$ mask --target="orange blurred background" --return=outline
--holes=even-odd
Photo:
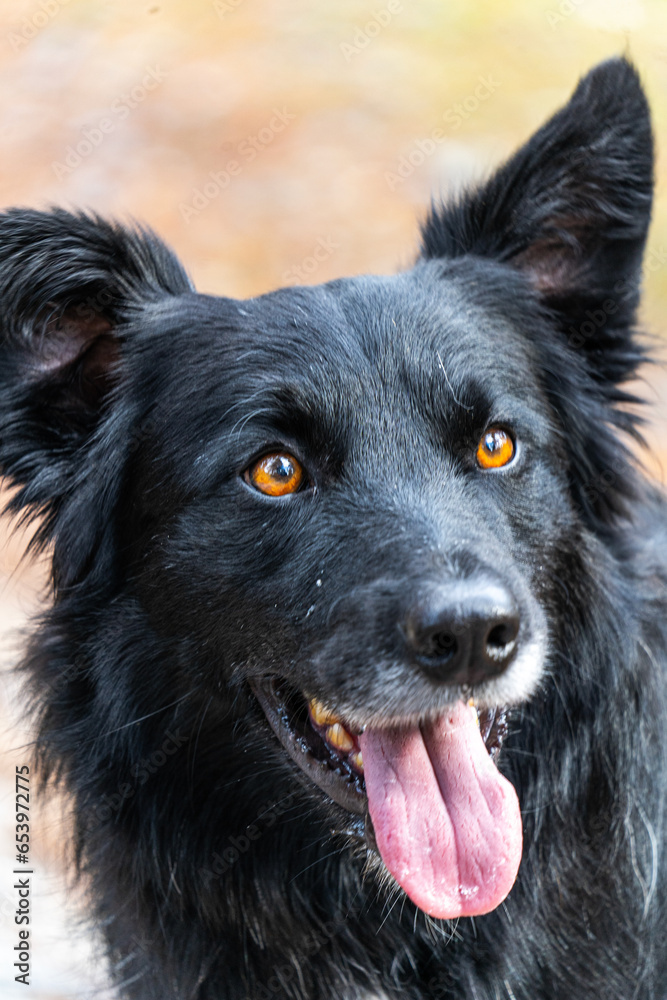
[[[667,112],[667,4],[662,0],[378,0],[374,2],[274,0],[112,0],[5,0],[0,11],[0,205],[91,207],[102,214],[147,221],[176,250],[201,291],[247,297],[283,284],[318,282],[365,271],[389,273],[411,261],[417,245],[417,224],[432,195],[444,195],[490,171],[567,99],[579,76],[599,60],[625,51],[638,63],[652,105],[658,149],[657,192],[643,314],[646,327],[661,338],[667,329],[667,159],[663,154]],[[10,958],[15,932],[12,913],[13,772],[31,735],[21,720],[12,679],[4,681],[0,747],[0,987],[7,1000],[26,995],[36,1000],[91,997],[102,976],[91,969],[92,937],[73,927],[72,895],[63,891],[59,857],[66,838],[52,810],[34,820],[34,979],[29,993],[14,984]],[[4,665],[17,661],[17,632],[43,594],[43,567],[19,562],[21,544],[9,539],[6,526],[0,537],[0,629]],[[659,477],[667,454],[667,379],[657,367],[642,390],[655,405],[648,435],[655,452],[650,466]],[[401,178],[398,167],[445,120],[446,139]]]

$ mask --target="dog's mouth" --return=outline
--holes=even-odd
[[[355,729],[317,699],[309,699],[297,689],[277,677],[251,680],[251,686],[273,730],[290,756],[325,794],[351,813],[368,817],[363,758],[359,742],[362,731]],[[507,732],[507,710],[503,708],[477,709],[478,723],[483,742],[492,760],[496,762]]]
[[[449,706],[434,720],[384,728],[354,729],[333,710],[275,676],[250,681],[254,693],[283,748],[315,785],[348,812],[365,818],[367,843],[376,848],[389,871],[418,906],[434,916],[449,918],[490,912],[505,898],[515,879],[521,856],[522,837],[518,800],[514,788],[495,767],[507,729],[507,711],[502,708],[476,708],[461,701]]]
[[[366,793],[362,757],[359,745],[359,734],[348,729],[338,717],[315,700],[308,700],[303,694],[283,680],[273,677],[251,681],[252,689],[264,711],[270,724],[286,751],[315,784],[330,798],[353,814],[363,815],[367,812]]]

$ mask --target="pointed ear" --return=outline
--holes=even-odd
[[[507,263],[523,272],[570,336],[581,334],[571,345],[593,352],[615,346],[618,329],[633,323],[637,303],[641,261],[650,217],[653,185],[653,144],[648,106],[636,71],[626,59],[613,59],[598,66],[582,79],[569,102],[556,114],[480,189],[466,194],[457,204],[434,209],[423,227],[423,256],[429,258],[474,254]],[[620,380],[624,375],[621,344],[616,357],[608,356],[606,376]]]
[[[56,210],[49,212],[15,209],[0,214],[0,472],[16,488],[9,509],[42,513],[52,525],[63,507],[72,499],[75,484],[92,474],[88,451],[108,405],[111,389],[117,381],[123,339],[141,313],[155,299],[190,290],[188,279],[172,254],[148,231],[126,229],[88,215]]]

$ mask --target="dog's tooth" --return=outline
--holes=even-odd
[[[336,749],[346,752],[350,750],[354,747],[354,740],[348,731],[340,723],[336,723],[326,728],[325,736],[328,743]]]
[[[357,750],[349,755],[349,759],[353,766],[355,766],[359,771],[363,772],[363,765],[362,754],[360,750]]]
[[[311,699],[309,703],[309,708],[311,717],[314,723],[319,726],[329,726],[339,722],[339,717],[324,706],[324,704],[316,699]]]
[[[475,718],[477,723],[477,727],[481,729],[480,722],[479,713],[476,707],[474,699],[472,697],[468,700],[467,704],[470,709],[475,712]]]

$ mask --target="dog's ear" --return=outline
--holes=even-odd
[[[573,340],[571,346],[605,355],[596,362],[602,376],[618,381],[629,375],[635,363],[618,332],[633,322],[637,305],[641,260],[650,217],[653,183],[653,144],[648,106],[636,71],[626,59],[613,59],[598,66],[582,79],[569,102],[544,125],[484,186],[465,195],[455,204],[434,209],[423,227],[423,256],[430,258],[471,254],[505,262],[522,270]]]
[[[127,229],[88,215],[56,210],[49,212],[15,209],[0,214],[0,473],[15,488],[9,507],[13,510],[43,516],[40,541],[56,535],[55,526],[95,464],[90,454],[118,374],[122,343],[133,318],[154,299],[190,290],[188,279],[173,255],[149,231]],[[84,531],[72,524],[70,544],[74,551]]]

